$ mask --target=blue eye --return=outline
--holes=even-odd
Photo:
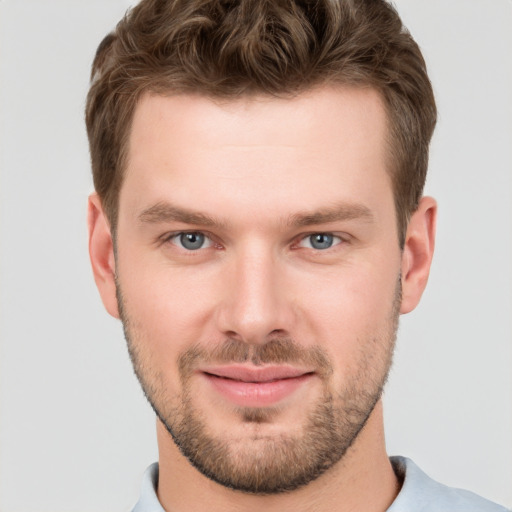
[[[325,250],[330,248],[338,244],[342,241],[340,237],[334,235],[329,233],[316,233],[306,237],[301,241],[299,245],[303,247],[311,248],[317,250]]]
[[[171,239],[174,243],[189,251],[194,251],[205,248],[211,246],[211,240],[202,233],[198,232],[185,232],[174,235]]]

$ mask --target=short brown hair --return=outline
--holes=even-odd
[[[160,94],[197,93],[218,98],[236,98],[242,95],[260,94],[291,96],[316,86],[334,84],[372,87],[379,91],[387,108],[389,128],[390,166],[400,242],[403,246],[408,220],[421,198],[428,164],[428,147],[436,121],[436,108],[432,89],[421,52],[391,5],[383,0],[143,0],[127,13],[117,26],[100,44],[92,68],[92,82],[87,99],[86,118],[95,187],[112,228],[116,228],[119,192],[126,163],[127,146],[134,110],[142,94],[149,92]]]

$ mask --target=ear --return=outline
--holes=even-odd
[[[116,318],[120,318],[117,302],[115,280],[115,263],[113,242],[109,224],[102,207],[100,199],[96,192],[89,196],[88,206],[89,253],[95,281],[105,307],[109,314]]]
[[[428,280],[434,249],[437,212],[437,203],[432,197],[422,197],[418,207],[411,217],[407,230],[404,248],[402,255],[401,273],[402,277],[402,300],[400,312],[404,314],[413,310],[419,302]]]

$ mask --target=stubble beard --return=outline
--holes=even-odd
[[[256,495],[266,495],[292,491],[310,483],[343,459],[363,428],[381,396],[391,365],[398,324],[401,290],[399,279],[388,324],[384,332],[360,341],[361,353],[357,370],[342,390],[332,390],[328,380],[332,374],[332,366],[326,353],[318,347],[304,348],[288,338],[275,338],[262,345],[250,345],[234,339],[229,339],[212,351],[194,345],[179,356],[178,364],[182,393],[174,395],[166,390],[163,376],[155,373],[149,357],[145,355],[141,338],[133,327],[123,301],[120,287],[117,282],[118,302],[126,340],[134,371],[151,406],[181,452],[197,470],[210,479],[228,488]],[[322,395],[309,413],[300,434],[265,434],[265,423],[271,423],[279,411],[274,408],[239,408],[237,411],[242,421],[253,427],[251,436],[238,440],[213,435],[209,429],[208,418],[194,405],[191,378],[199,363],[239,363],[251,361],[253,365],[286,363],[313,365],[322,382]]]

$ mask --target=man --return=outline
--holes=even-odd
[[[136,511],[225,510],[414,510],[505,510],[470,493],[437,485],[406,458],[389,459],[385,451],[381,396],[391,363],[399,316],[416,308],[426,284],[434,247],[436,202],[422,194],[436,109],[421,53],[390,5],[382,1],[273,2],[250,0],[236,2],[143,0],[99,46],[87,106],[87,122],[96,192],[89,200],[90,254],[96,282],[108,313],[122,320],[134,370],[158,418],[159,464],[149,467]]]

